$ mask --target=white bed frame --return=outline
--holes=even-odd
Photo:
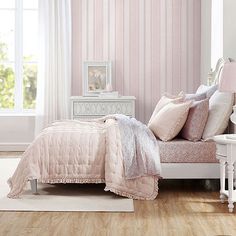
[[[165,179],[219,179],[220,177],[220,167],[219,163],[163,163],[161,164],[162,170],[162,177]]]
[[[161,174],[164,180],[165,179],[219,179],[220,177],[220,167],[219,163],[162,163],[161,165],[162,169],[162,173]],[[37,180],[35,179],[30,181],[31,186],[31,190],[33,194],[37,194]]]
[[[219,179],[220,177],[220,167],[219,163],[163,163],[161,164],[162,168],[162,175],[164,179]],[[215,70],[209,73],[208,75],[208,79],[207,84],[210,85],[217,84],[218,82],[221,71],[225,63],[233,60],[229,58],[228,59],[220,58],[217,63]],[[232,124],[228,125],[232,127]],[[231,129],[234,130],[236,129]]]

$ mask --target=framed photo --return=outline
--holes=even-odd
[[[111,62],[84,62],[83,73],[83,95],[86,96],[98,96],[99,94],[100,93],[105,91],[108,84],[110,85],[112,84],[111,75]]]

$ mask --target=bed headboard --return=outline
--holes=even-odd
[[[208,74],[207,84],[209,85],[213,85],[218,84],[221,72],[224,65],[226,63],[234,61],[233,59],[229,58],[220,58],[217,63],[215,69]],[[236,133],[236,125],[234,125],[230,120],[229,123],[227,130],[228,133]],[[236,104],[236,95],[235,93],[234,100],[234,104]]]
[[[214,70],[208,73],[207,84],[209,85],[213,85],[218,84],[221,72],[224,65],[226,63],[233,61],[231,58],[220,58],[217,62],[216,66]]]

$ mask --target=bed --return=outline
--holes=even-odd
[[[26,182],[30,180],[33,192],[37,192],[37,181],[44,183],[106,183],[105,191],[110,191],[119,195],[135,199],[146,200],[150,200],[155,199],[158,193],[158,179],[161,177],[165,179],[210,179],[219,178],[220,173],[219,168],[219,164],[216,158],[216,144],[212,141],[203,141],[193,142],[178,138],[171,141],[165,142],[156,139],[150,130],[143,124],[134,119],[124,118],[126,126],[120,126],[119,118],[111,115],[107,117],[95,120],[87,121],[71,121],[57,122],[43,131],[28,148],[24,154],[13,176],[8,181],[11,188],[8,197],[14,198],[19,197],[23,190]],[[220,72],[225,60],[218,62],[214,77],[218,79]],[[135,127],[131,133],[129,127]],[[129,167],[127,169],[127,159],[129,163]],[[131,160],[130,161],[130,157],[135,157]]]

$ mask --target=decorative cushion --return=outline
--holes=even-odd
[[[180,131],[184,125],[188,115],[189,109],[192,103],[192,101],[185,101],[187,102],[177,103],[171,102],[166,105],[157,113],[148,126],[152,131],[155,135],[155,136],[159,138],[163,141],[168,141],[174,138]]]
[[[232,93],[220,92],[217,90],[212,96],[209,101],[209,114],[208,118],[203,134],[202,139],[207,139],[213,136],[218,135],[223,133],[227,127],[230,116],[232,112],[234,97]]]
[[[201,93],[197,94],[185,94],[184,100],[186,101],[191,100],[198,101],[203,100],[207,98],[206,95],[206,93]]]
[[[159,111],[166,105],[171,102],[178,102],[183,101],[184,97],[184,94],[181,92],[180,94],[176,96],[168,94],[163,95],[157,104],[150,119],[148,123],[148,125],[150,124],[152,120]]]
[[[200,94],[205,93],[207,98],[210,98],[215,92],[218,88],[218,85],[207,86],[202,84],[203,85],[200,85],[196,92],[196,94]]]
[[[208,116],[209,104],[209,99],[204,99],[206,100],[199,101],[195,101],[190,108],[189,112],[188,117],[182,130],[181,131],[181,136],[185,139],[190,140],[188,141],[193,141],[195,142],[200,140],[202,136],[207,120]]]

